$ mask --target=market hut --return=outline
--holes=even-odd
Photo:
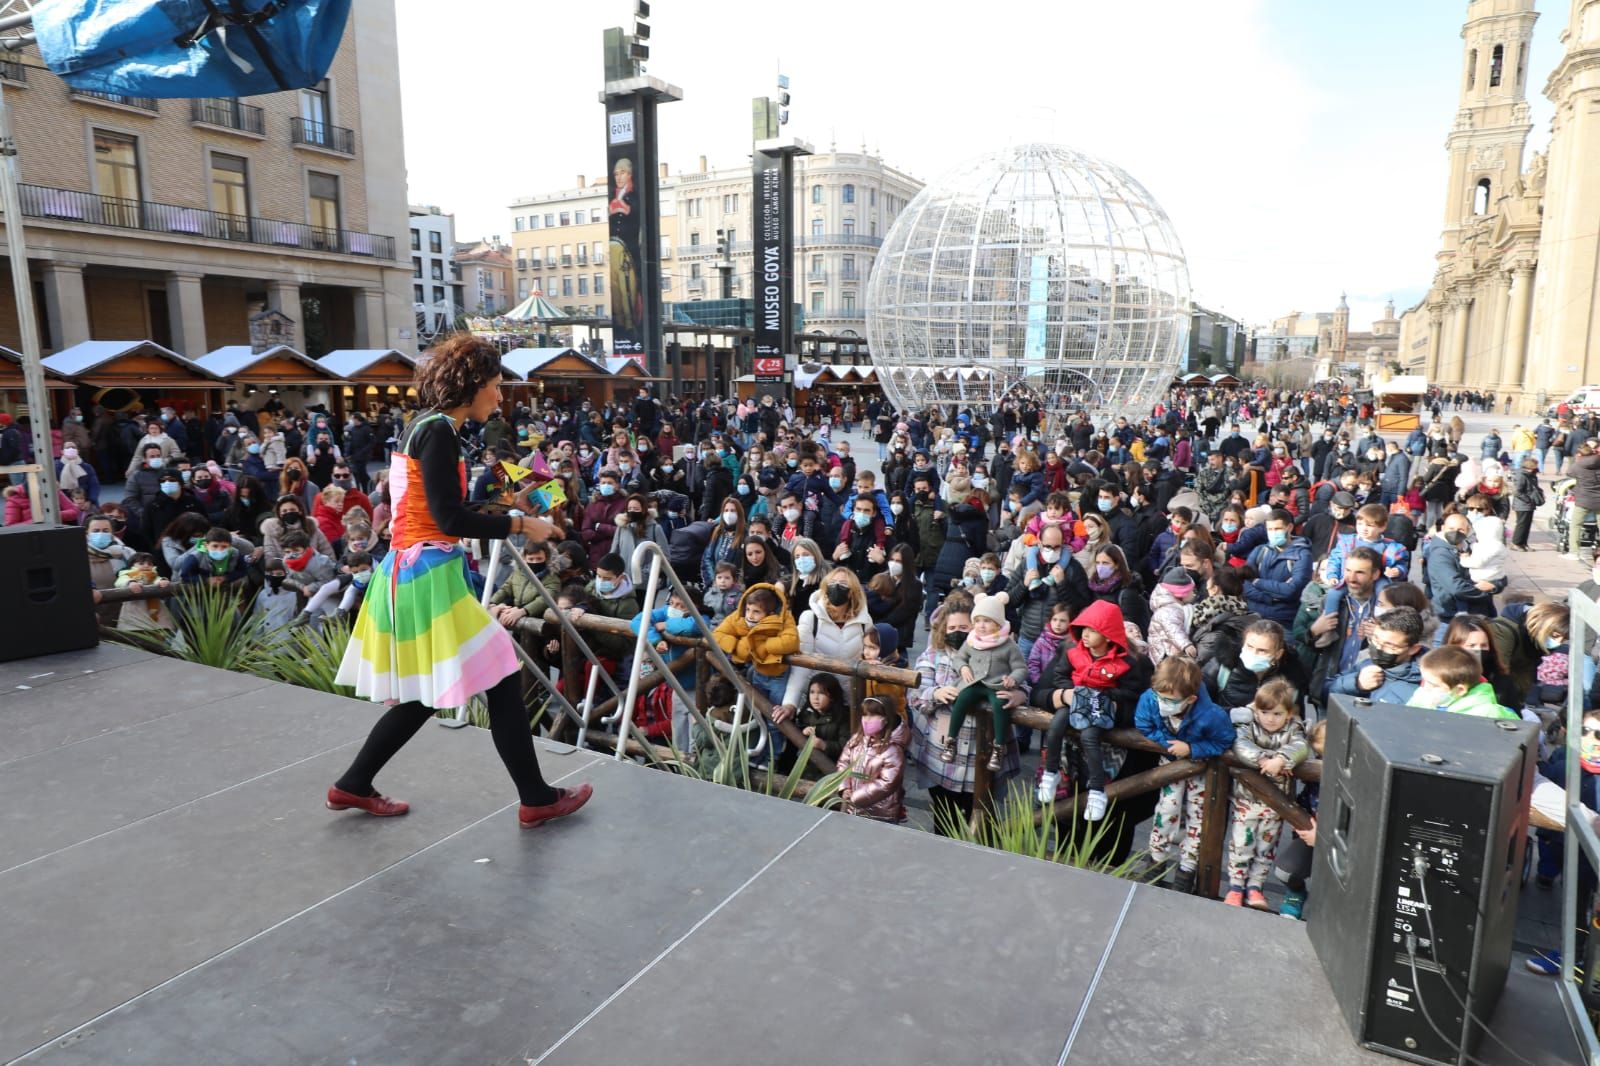
[[[345,384],[335,392],[334,411],[341,419],[357,409],[374,418],[379,405],[398,404],[416,395],[412,384],[415,375],[416,359],[396,349],[339,349],[328,353],[318,360],[319,365]]]
[[[86,340],[42,359],[45,370],[73,380],[78,386],[70,399],[61,391],[52,393],[52,403],[58,408],[50,414],[53,423],[73,401],[86,411],[96,403],[114,411],[145,411],[167,406],[182,412],[194,411],[203,419],[212,410],[221,408],[220,396],[227,384],[214,374],[185,357],[152,341]]]
[[[213,350],[195,361],[200,367],[233,384],[223,398],[249,406],[262,394],[275,396],[291,388],[298,388],[308,404],[332,404],[334,394],[342,379],[332,370],[288,345],[274,345],[256,353],[250,345],[230,345]]]

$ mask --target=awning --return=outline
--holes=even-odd
[[[20,390],[25,388],[21,354],[8,348],[0,347],[0,390]],[[46,367],[43,371],[47,388],[70,390],[76,388],[76,383],[58,372]]]
[[[523,301],[500,317],[513,321],[528,322],[534,321],[550,323],[566,322],[570,317],[546,299],[541,292],[536,291]]]
[[[316,362],[335,377],[348,382],[372,382],[398,385],[411,383],[415,376],[416,360],[401,351],[393,349],[343,349],[330,352]]]
[[[178,389],[195,388],[222,388],[226,383],[209,371],[171,350],[149,340],[129,341],[89,340],[43,358],[45,368],[93,387],[162,388]]]
[[[336,382],[343,380],[333,370],[287,345],[277,345],[257,353],[248,345],[233,345],[218,348],[195,361],[201,368],[236,384],[303,385]]]

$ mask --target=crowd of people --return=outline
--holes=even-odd
[[[907,785],[924,789],[938,820],[970,814],[981,764],[1004,802],[1035,739],[1042,755],[1026,793],[1044,805],[1076,800],[1083,819],[1114,818],[1106,849],[1115,857],[1142,843],[1179,889],[1193,887],[1204,788],[1196,777],[1108,806],[1107,783],[1171,759],[1238,755],[1316,812],[1317,789],[1296,784],[1294,766],[1321,749],[1320,719],[1332,693],[1464,714],[1512,718],[1562,703],[1570,670],[1592,689],[1594,660],[1568,644],[1568,610],[1509,587],[1508,551],[1528,548],[1530,521],[1554,475],[1576,478],[1573,553],[1586,509],[1600,510],[1600,458],[1592,416],[1490,433],[1467,455],[1461,419],[1426,412],[1415,432],[1386,438],[1346,399],[1326,393],[1174,388],[1144,416],[1056,413],[1020,390],[992,406],[897,410],[881,396],[794,411],[771,397],[681,405],[641,389],[628,403],[516,406],[464,427],[471,500],[499,500],[513,487],[502,461],[547,464],[566,503],[551,513],[555,535],[517,545],[533,575],[497,573],[490,614],[552,668],[560,662],[536,623],[552,603],[652,629],[669,664],[682,656],[664,637],[693,633],[692,606],[772,706],[766,758],[787,768],[798,754],[775,726],[788,722],[846,769],[845,809],[885,821],[905,820]],[[418,412],[407,405],[336,419],[322,409],[290,413],[274,402],[256,411],[231,408],[202,425],[170,408],[142,423],[99,410],[90,429],[75,410],[56,435],[63,510],[84,526],[96,588],[170,582],[220,585],[284,623],[353,612],[389,542],[392,503],[384,457]],[[1282,913],[1302,912],[1314,834],[1284,831],[1271,808],[1241,789],[1234,797],[1226,902],[1261,908],[1272,871],[1289,886]],[[650,732],[699,762],[715,754],[699,726],[663,687],[640,712]],[[659,544],[696,602],[641,603],[627,564],[643,541]],[[793,652],[916,667],[922,682],[907,692],[788,664]],[[172,625],[172,603],[127,602],[105,620],[129,628]],[[1104,741],[1109,729],[1134,726],[1166,752],[1127,751]],[[595,645],[624,679],[634,641],[609,637]],[[1044,735],[1011,725],[1011,712],[1028,705],[1052,716]],[[849,435],[859,421],[877,454],[855,454]],[[726,722],[732,693],[718,689],[707,714]],[[103,485],[122,480],[120,500],[100,500]]]

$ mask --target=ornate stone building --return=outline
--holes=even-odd
[[[1600,266],[1595,219],[1600,217],[1600,29],[1600,0],[1570,0],[1570,19],[1562,38],[1566,53],[1543,90],[1556,106],[1549,156],[1535,154],[1524,171],[1522,164],[1530,122],[1526,95],[1528,58],[1536,14],[1533,0],[1468,0],[1459,111],[1446,142],[1449,164],[1444,225],[1435,276],[1427,296],[1399,320],[1399,360],[1444,387],[1468,386],[1514,397],[1518,410],[1532,410],[1600,378]]]

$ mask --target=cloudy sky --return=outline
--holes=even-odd
[[[1103,2],[1004,0],[962,6],[825,0],[759,6],[727,0],[653,0],[650,73],[682,87],[685,99],[663,108],[661,155],[673,171],[692,169],[702,153],[713,167],[746,164],[751,96],[769,93],[780,65],[793,84],[791,132],[818,146],[879,151],[890,164],[927,181],[969,156],[1018,140],[1057,140],[1115,162],[1139,179],[1169,214],[1186,248],[1196,300],[1256,324],[1293,310],[1327,310],[1348,290],[1354,327],[1362,330],[1391,294],[1402,310],[1425,292],[1442,222],[1446,158],[1442,146],[1458,100],[1465,0],[1122,0]],[[604,27],[631,22],[633,0],[592,0],[563,4],[517,0],[463,0],[459,18],[441,17],[438,0],[397,0],[410,197],[455,212],[460,240],[510,232],[509,200],[604,173],[601,38]],[[1551,108],[1540,90],[1558,58],[1566,5],[1544,0],[1529,67],[1534,124],[1529,151],[1546,145]]]

